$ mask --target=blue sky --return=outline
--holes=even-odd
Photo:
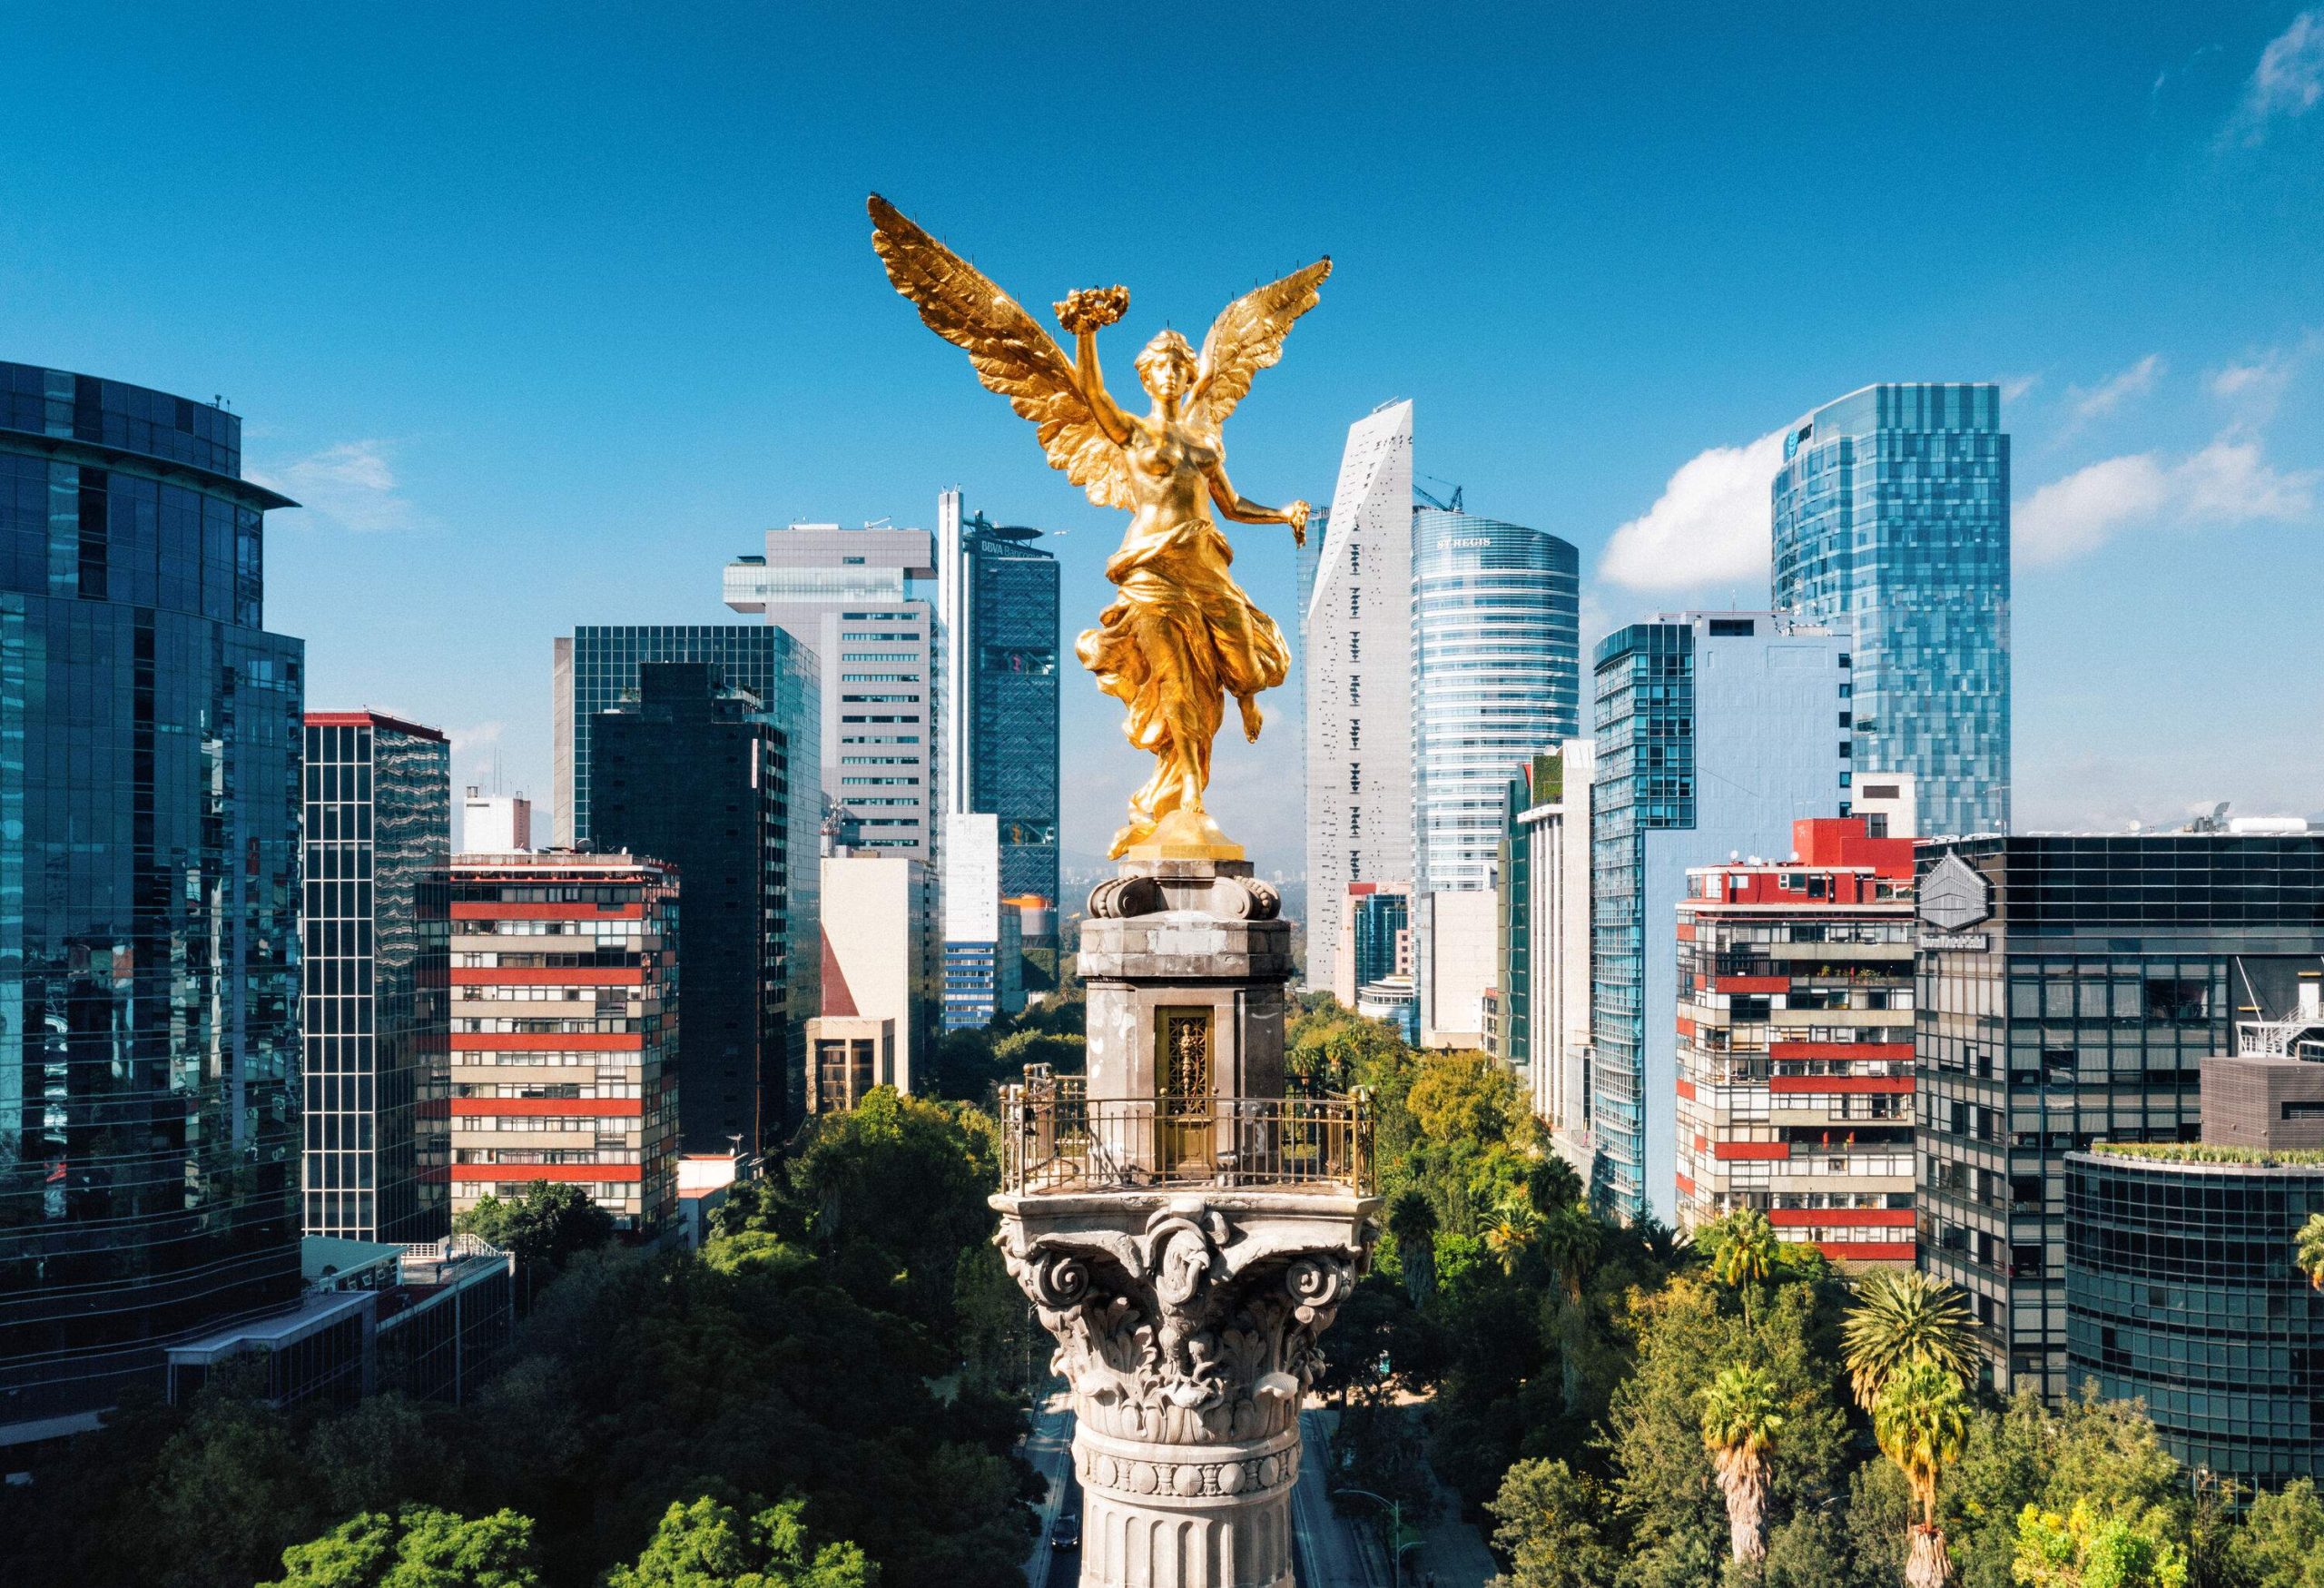
[[[1582,547],[1591,631],[1664,606],[1764,602],[1765,490],[1753,445],[1816,403],[1876,379],[2000,380],[2015,442],[2017,806],[2022,825],[2168,822],[2220,798],[2248,811],[2324,811],[2324,680],[2312,596],[2324,579],[2324,12],[2283,4],[2132,6],[1173,6],[1138,15],[1072,7],[17,7],[0,19],[13,155],[0,169],[0,354],[233,401],[251,468],[310,505],[271,521],[269,626],[308,640],[312,705],[398,709],[455,733],[458,778],[547,791],[550,638],[577,622],[720,621],[718,567],[790,519],[926,523],[948,484],[1000,518],[1062,529],[1068,630],[1096,612],[1118,523],[1045,468],[1029,430],[891,296],[869,252],[862,194],[881,190],[1030,304],[1116,280],[1135,294],[1114,366],[1164,318],[1191,331],[1248,284],[1330,252],[1336,275],[1228,432],[1236,483],[1263,500],[1328,494],[1346,424],[1392,397],[1416,399],[1418,469],[1464,487],[1473,508],[1560,532]],[[1097,849],[1141,771],[1092,686],[1068,677],[1067,845]],[[1289,735],[1222,751],[1217,809],[1267,864],[1300,863]],[[1291,627],[1288,544],[1253,530],[1236,567]]]

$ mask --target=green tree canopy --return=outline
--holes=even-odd
[[[605,1588],[875,1588],[879,1571],[855,1544],[841,1542],[812,1545],[803,1522],[804,1502],[795,1499],[749,1514],[707,1495],[690,1504],[672,1503],[635,1565],[615,1567],[606,1576]]]
[[[538,1588],[540,1581],[533,1562],[532,1520],[507,1510],[472,1519],[430,1506],[414,1505],[395,1514],[362,1513],[309,1544],[294,1545],[282,1552],[283,1577],[260,1588]]]

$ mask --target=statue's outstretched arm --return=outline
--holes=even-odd
[[[1206,477],[1214,501],[1223,515],[1234,521],[1254,525],[1282,524],[1292,527],[1295,542],[1304,545],[1305,528],[1311,508],[1303,500],[1295,500],[1284,508],[1268,508],[1242,497],[1232,485],[1221,462],[1207,468]]]
[[[1077,333],[1075,372],[1077,383],[1097,425],[1107,439],[1118,446],[1128,444],[1132,433],[1130,422],[1108,393],[1103,380],[1096,341],[1096,328],[1084,323]]]

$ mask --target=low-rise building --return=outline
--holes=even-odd
[[[1757,859],[1689,870],[1689,895],[1678,905],[1677,1182],[1680,1226],[1689,1230],[1745,1207],[1766,1212],[1781,1239],[1814,1242],[1829,1258],[1850,1263],[1909,1263],[1915,1258],[1912,839],[1869,837],[1862,817],[1807,819],[1793,824],[1794,857],[1778,863]]]
[[[656,1238],[675,1214],[678,1102],[678,879],[667,865],[639,856],[551,851],[533,853],[464,853],[453,859],[451,906],[451,1186],[455,1215],[488,1195],[517,1198],[543,1181],[578,1185],[634,1239]]]

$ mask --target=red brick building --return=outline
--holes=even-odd
[[[1750,861],[1690,870],[1689,895],[1678,909],[1677,1185],[1681,1226],[1689,1229],[1742,1207],[1764,1210],[1784,1240],[1813,1241],[1836,1261],[1907,1264],[1915,1258],[1913,841],[1870,837],[1861,817],[1795,822],[1791,861]]]

